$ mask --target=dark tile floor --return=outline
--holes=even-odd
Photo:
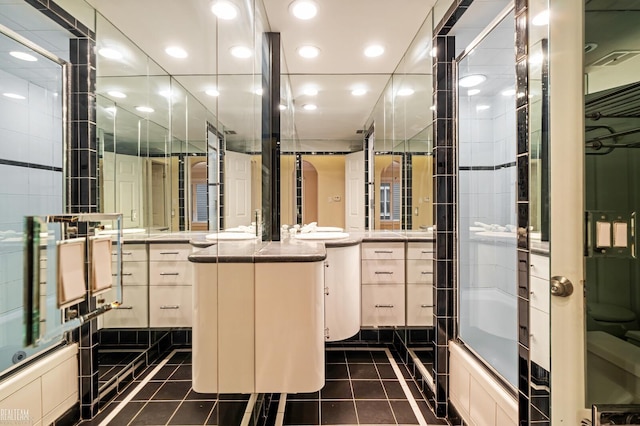
[[[266,424],[303,425],[357,425],[367,424],[390,425],[407,424],[447,425],[445,421],[436,419],[404,365],[393,363],[385,350],[339,350],[326,351],[326,384],[320,391],[307,394],[287,394],[283,414],[279,413],[278,398],[272,403]],[[225,394],[197,394],[191,388],[191,353],[187,351],[173,352],[163,366],[153,365],[112,402],[104,407],[95,419],[79,423],[84,426],[95,425],[219,425],[239,426],[250,417],[245,413],[253,402],[249,395]],[[399,376],[394,369],[394,364],[398,367]]]
[[[114,351],[101,351],[98,356],[99,384],[101,386],[111,379],[137,358],[141,352],[137,351],[127,351],[118,350]]]

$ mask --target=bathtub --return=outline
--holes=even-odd
[[[470,288],[460,290],[460,336],[466,345],[481,358],[489,364],[489,366],[515,387],[517,386],[517,297],[496,288]]]

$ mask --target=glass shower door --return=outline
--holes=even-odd
[[[516,168],[515,53],[513,48],[514,14],[512,10],[496,25],[486,31],[480,41],[466,49],[457,60],[458,142],[458,179],[459,291],[459,318],[460,336],[464,343],[489,366],[513,386],[517,388],[517,254],[516,227],[517,223],[515,194]]]
[[[3,52],[12,52],[0,63],[0,176],[0,373],[25,360],[28,356],[62,340],[58,333],[46,343],[36,347],[25,347],[24,327],[25,307],[23,296],[24,280],[25,216],[56,214],[64,211],[63,196],[64,181],[63,164],[64,143],[63,138],[63,65],[18,42],[19,36],[0,33],[0,47]],[[61,316],[55,305],[55,280],[46,280],[47,260],[44,256],[39,262],[43,272],[40,289],[41,306],[48,309],[40,313],[45,320],[40,326],[52,331],[60,324]],[[49,236],[43,232],[42,238]]]

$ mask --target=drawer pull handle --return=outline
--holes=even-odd
[[[421,271],[422,276],[423,275],[432,274],[432,272],[428,271]]]
[[[120,275],[125,276],[132,276],[132,273],[123,273]],[[113,273],[112,276],[114,276],[114,277],[118,275],[115,273]]]
[[[160,252],[161,255],[178,255],[179,253],[178,251],[175,251],[171,252]]]
[[[422,250],[421,253],[424,254],[428,254],[432,253],[432,251],[428,251]]]
[[[431,305],[421,304],[420,307],[423,308],[429,308],[433,306]]]
[[[376,303],[375,308],[392,308],[395,306],[392,304],[377,304]]]
[[[390,250],[375,250],[374,253],[379,254],[391,254],[394,252]]]
[[[160,306],[160,309],[164,310],[173,309],[179,309],[179,305],[162,305],[164,306]]]
[[[180,274],[177,272],[163,272],[159,274],[162,276],[177,276]]]
[[[122,252],[122,255],[132,255],[132,252]],[[117,255],[117,252],[112,252],[112,255],[115,255],[113,256]]]
[[[115,307],[114,309],[121,310],[132,310],[133,308],[133,306],[117,306],[119,307]]]
[[[375,271],[375,274],[378,275],[390,275],[394,273],[391,271]]]

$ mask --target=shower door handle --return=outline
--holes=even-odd
[[[561,297],[566,297],[570,296],[573,292],[573,286],[569,279],[565,277],[561,276],[553,276],[550,281],[550,287],[551,295]]]

